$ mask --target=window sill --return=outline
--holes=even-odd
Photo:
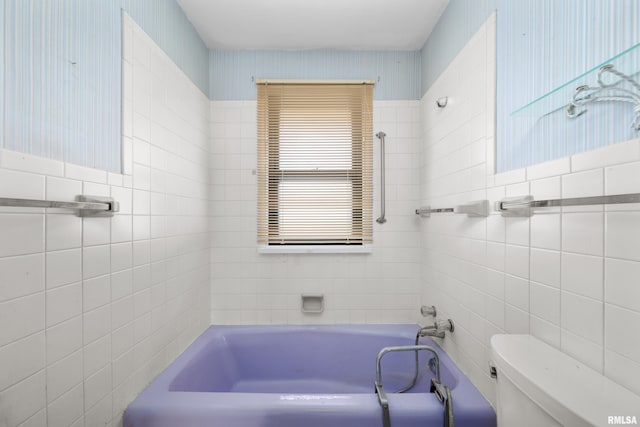
[[[337,245],[320,246],[308,245],[293,246],[281,245],[277,246],[259,246],[257,249],[258,253],[263,254],[312,254],[316,253],[327,254],[366,253],[372,253],[372,247],[368,245],[359,246]]]

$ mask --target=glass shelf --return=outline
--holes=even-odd
[[[523,106],[511,112],[509,117],[533,117],[537,118],[551,114],[559,110],[564,110],[572,98],[576,88],[581,85],[597,86],[597,75],[600,68],[605,65],[609,64],[613,64],[617,70],[629,76],[637,81],[640,79],[640,43],[638,43],[597,65],[585,72]],[[607,76],[604,80],[612,83],[611,76]]]

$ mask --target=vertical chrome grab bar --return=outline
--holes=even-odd
[[[386,223],[385,212],[385,141],[386,133],[380,130],[375,136],[380,139],[381,143],[381,151],[380,149],[381,157],[380,167],[381,187],[381,215],[376,220],[377,223],[382,224]]]

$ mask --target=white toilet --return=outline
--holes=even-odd
[[[497,373],[497,411],[498,427],[575,427],[621,425],[638,425],[640,421],[640,396],[619,385],[578,361],[530,335],[496,335],[491,338],[492,357]]]

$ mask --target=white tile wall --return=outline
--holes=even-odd
[[[494,212],[486,219],[462,219],[449,213],[421,220],[423,303],[437,305],[441,318],[452,317],[456,323],[456,332],[443,341],[443,345],[489,400],[495,404],[494,382],[488,377],[489,339],[495,333],[530,333],[601,372],[639,394],[636,372],[640,372],[640,342],[635,331],[640,330],[640,312],[638,278],[640,271],[640,208],[638,204],[582,207],[538,210],[531,218],[503,218]],[[497,175],[493,175],[494,95],[495,60],[491,46],[495,40],[495,17],[491,17],[425,95],[422,100],[423,148],[421,168],[421,203],[436,206],[445,206],[486,197],[492,203],[503,197],[531,194],[537,199],[640,192],[640,140],[628,141],[571,157]],[[486,140],[486,185],[473,185],[467,178],[472,171],[466,152],[478,140]],[[435,98],[449,95],[450,105],[443,110],[435,107]],[[487,82],[483,86],[471,71],[486,70]],[[484,280],[478,285],[465,271],[477,271]],[[471,246],[483,254],[470,258],[466,250]],[[473,298],[466,297],[459,290],[474,288]],[[484,116],[487,127],[473,127],[479,118]],[[486,235],[469,233],[471,228],[486,229]]]
[[[127,19],[125,35],[136,38],[133,51],[125,51],[124,81],[131,82],[124,94],[125,103],[132,103],[125,116],[124,139],[133,141],[130,155],[125,156],[125,170],[134,175],[119,175],[5,151],[0,154],[0,197],[45,198],[52,200],[73,200],[77,194],[111,195],[121,203],[121,212],[112,218],[79,218],[70,211],[4,208],[0,213],[0,417],[2,426],[120,426],[122,410],[146,384],[209,324],[209,253],[207,177],[209,101],[141,30]],[[152,232],[151,224],[173,224]],[[134,69],[138,78],[130,80]],[[158,200],[172,203],[169,208]],[[172,182],[172,186],[156,184]]]
[[[419,183],[419,105],[417,101],[374,101],[374,132],[386,131],[386,208],[388,221],[384,225],[374,224],[373,253],[366,254],[258,254],[256,240],[256,102],[212,101],[211,106],[211,179],[210,194],[212,214],[211,224],[212,236],[211,272],[212,282],[212,322],[217,324],[258,323],[380,323],[415,322],[419,309],[420,286],[418,221],[413,211],[418,207]],[[325,295],[325,312],[321,315],[305,315],[301,314],[300,299],[303,293],[321,293]],[[379,158],[379,140],[374,139],[374,165],[377,174]],[[374,216],[379,214],[379,191],[374,197]]]

